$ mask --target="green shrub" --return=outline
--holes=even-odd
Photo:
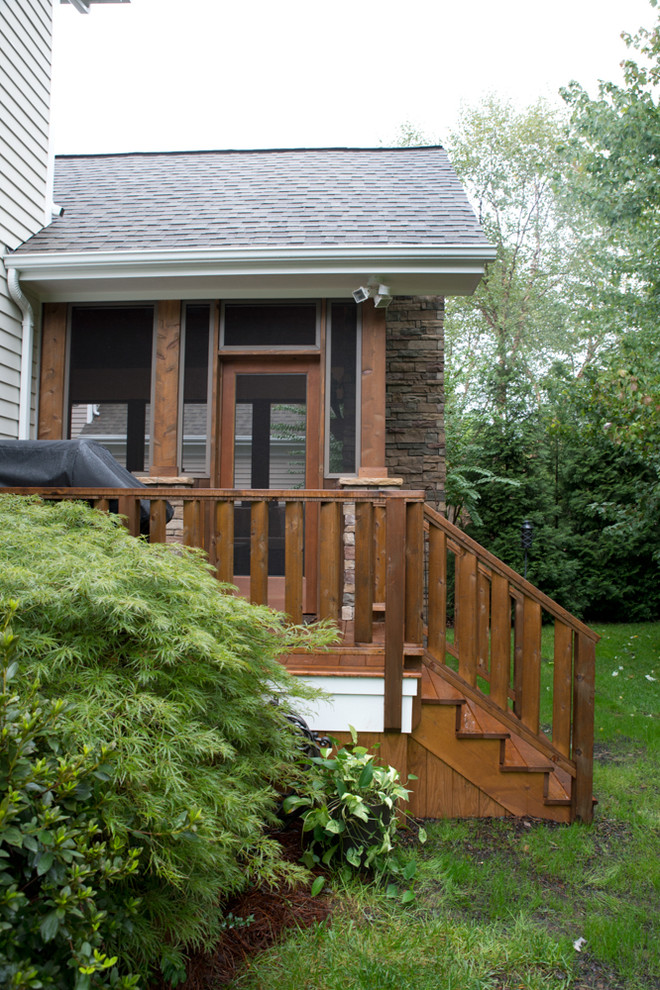
[[[12,689],[19,664],[10,660],[17,644],[9,627],[11,608],[0,636],[0,985],[17,990],[41,987],[82,990],[93,987],[136,988],[138,979],[120,974],[121,964],[103,951],[106,932],[126,933],[139,904],[133,900],[114,895],[110,887],[136,873],[140,849],[127,850],[125,840],[107,835],[97,822],[101,783],[109,780],[106,751],[96,757],[87,749],[76,755],[66,753],[62,744],[64,702],[41,699],[34,686],[23,700]]]
[[[45,698],[65,697],[68,706],[62,713],[72,752],[103,745],[113,747],[115,769],[101,809],[103,825],[129,849],[141,847],[139,876],[123,880],[126,896],[140,896],[141,904],[132,932],[121,934],[121,955],[135,971],[145,975],[156,963],[169,978],[180,979],[186,950],[214,944],[222,927],[222,901],[254,879],[267,881],[299,875],[301,868],[284,865],[277,842],[264,831],[274,819],[275,787],[295,755],[295,738],[283,704],[272,703],[273,697],[296,694],[298,686],[276,659],[301,643],[318,643],[332,633],[287,628],[282,616],[220,591],[200,553],[134,540],[115,518],[75,503],[48,504],[4,494],[0,499],[0,524],[4,536],[0,554],[0,607],[14,597],[20,602],[16,618],[19,687],[38,679]],[[116,945],[110,932],[107,951],[114,955]]]

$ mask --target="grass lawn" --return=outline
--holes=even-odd
[[[595,793],[598,800],[593,824],[566,827],[511,819],[430,822],[428,843],[416,853],[419,863],[415,902],[407,908],[385,897],[382,890],[366,883],[335,884],[336,906],[331,922],[297,932],[257,958],[231,986],[235,990],[460,990],[547,990],[563,987],[588,990],[659,990],[660,978],[660,624],[596,626],[603,638],[597,647]],[[544,642],[544,658],[552,657],[550,638]],[[551,661],[544,659],[544,677],[551,677]]]

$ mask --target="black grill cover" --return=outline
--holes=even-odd
[[[0,439],[0,487],[9,487],[138,488],[146,486],[120,465],[110,453],[99,442],[89,439],[61,440],[50,441],[44,440],[24,441]],[[144,499],[141,503],[141,532],[148,533],[149,525],[149,502]],[[167,503],[167,522],[172,518],[173,508]],[[110,504],[111,511],[118,512],[117,501]]]

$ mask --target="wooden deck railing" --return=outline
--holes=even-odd
[[[38,494],[47,499],[83,499],[106,511],[115,500],[131,534],[140,532],[140,502],[149,503],[149,541],[166,542],[166,501],[183,501],[183,544],[205,549],[220,581],[242,583],[242,592],[255,603],[279,606],[297,623],[308,614],[341,622],[343,606],[351,600],[353,619],[349,630],[353,644],[376,650],[376,638],[384,657],[384,723],[386,730],[400,730],[404,654],[422,655],[430,666],[442,667],[443,675],[479,702],[573,777],[573,816],[591,819],[595,656],[596,634],[423,502],[423,492],[346,490],[339,491],[178,489],[149,487],[145,489],[12,489],[17,494]],[[541,634],[544,615],[554,622],[552,716],[541,721]],[[248,574],[235,578],[236,519],[241,522]],[[269,574],[269,532],[277,519],[281,574]],[[355,545],[354,584],[347,580],[346,550]],[[448,633],[450,577],[453,581],[453,639]],[[355,518],[354,535],[347,534],[345,510]],[[381,619],[376,637],[374,615]],[[273,505],[280,505],[279,516],[273,516]],[[456,672],[446,661],[455,657]]]
[[[527,738],[573,777],[572,797],[574,816],[591,821],[594,706],[595,645],[599,636],[426,504],[424,512],[427,534],[428,595],[427,600],[428,652],[432,660],[444,666],[448,655],[456,659],[460,681],[479,694],[481,701],[516,732]],[[555,623],[551,693],[553,710],[541,721],[541,641],[543,620]],[[453,643],[448,640],[448,579],[453,577],[454,602]]]
[[[16,494],[36,494],[48,500],[79,499],[105,511],[117,505],[129,531],[136,536],[140,533],[140,503],[149,503],[148,540],[160,543],[167,542],[166,502],[183,502],[183,545],[205,549],[220,581],[241,584],[241,591],[255,604],[269,604],[284,610],[293,622],[300,623],[307,615],[341,622],[343,605],[351,598],[354,618],[348,625],[354,644],[375,647],[374,612],[380,615],[378,649],[384,656],[385,729],[400,730],[404,644],[423,652],[423,492],[346,490],[241,490],[150,488],[136,489],[67,488],[11,489]],[[344,505],[355,515],[355,577],[353,590],[345,580]],[[278,575],[269,574],[269,529],[274,515],[268,509],[277,503],[281,508],[277,537],[284,563]],[[241,521],[243,543],[249,557],[249,575],[235,575],[236,520]]]

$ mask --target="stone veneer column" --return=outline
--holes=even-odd
[[[395,297],[387,310],[386,427],[386,465],[389,472],[404,479],[404,488],[425,489],[429,501],[440,508],[444,506],[445,470],[444,397],[444,297]]]
[[[356,502],[343,502],[343,549],[344,569],[341,620],[352,621],[355,616],[355,593],[356,531]],[[338,483],[339,487],[345,489],[355,488],[363,490],[372,490],[376,497],[379,491],[403,487],[403,480],[398,478],[340,477]]]
[[[195,486],[193,477],[181,476],[174,477],[168,476],[160,477],[159,476],[136,475],[137,479],[148,487],[166,487],[172,489],[172,495],[167,498],[174,511],[174,515],[167,525],[166,538],[166,543],[183,543],[183,499],[176,497],[176,490],[186,489],[190,490]]]

